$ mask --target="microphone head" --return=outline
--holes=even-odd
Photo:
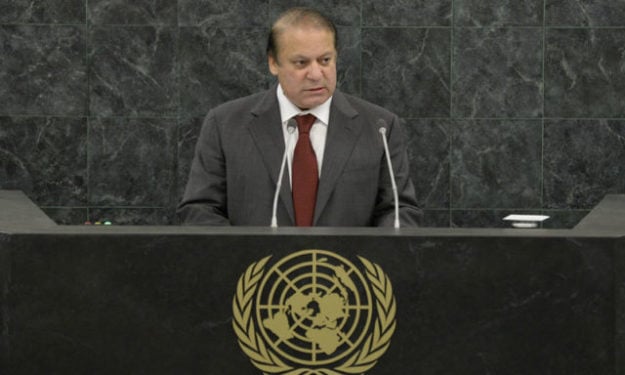
[[[380,127],[379,129],[379,133],[384,134],[386,133],[386,127],[387,125],[386,121],[380,118],[376,121],[376,125]]]
[[[297,127],[297,123],[295,119],[293,118],[292,118],[288,120],[287,125],[287,132],[292,135]]]

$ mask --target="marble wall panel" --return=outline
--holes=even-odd
[[[0,87],[0,114],[69,115],[86,115],[87,99],[87,83],[84,27],[76,26],[23,25],[25,26],[0,25]]]
[[[449,26],[451,22],[452,0],[397,0],[387,1],[363,0],[362,5],[363,25],[368,27],[371,26],[379,27],[408,26]]]
[[[361,26],[361,0],[269,0],[270,6],[270,22],[276,19],[284,11],[292,7],[298,6],[311,7],[331,17],[336,26]]]
[[[180,0],[178,1],[179,13],[179,24],[182,26],[199,26],[206,27],[241,28],[257,27],[268,28],[271,21],[269,19],[269,0]]]
[[[526,0],[522,1],[514,0],[454,0],[455,26],[474,26],[478,27],[489,26],[542,26],[543,22],[543,0]]]
[[[540,117],[542,113],[543,84],[542,79],[542,31],[537,28],[460,28],[454,30],[453,63],[453,115],[457,117]]]
[[[163,118],[145,118],[137,119],[115,118],[101,118],[90,121],[89,199],[90,205],[101,207],[115,206],[128,207],[171,207],[175,187],[176,153],[176,120]]]
[[[540,121],[528,120],[477,120],[455,122],[452,132],[451,173],[451,208],[479,209],[488,208],[512,208],[519,209],[541,207],[541,176],[542,130]]]
[[[619,174],[623,172],[601,156],[605,153],[621,156],[619,147],[600,130],[578,131],[593,142],[594,151],[580,150],[580,155],[597,156],[596,165],[608,165],[604,171],[563,168],[562,148],[576,142],[550,132],[549,159],[541,160],[549,173],[521,183],[541,187],[546,200],[521,198],[508,183],[515,179],[506,167],[512,156],[502,156],[481,172],[471,171],[457,159],[467,151],[465,142],[453,143],[451,131],[443,128],[471,119],[559,121],[565,117],[582,123],[625,118],[625,77],[624,73],[625,2],[598,0],[530,0],[518,2],[507,0],[392,0],[385,2],[369,0],[177,0],[94,0],[0,1],[0,114],[12,119],[30,116],[43,119],[66,116],[100,125],[100,118],[116,116],[121,124],[145,117],[181,124],[179,146],[171,148],[172,197],[168,200],[171,210],[182,194],[195,137],[203,116],[217,104],[271,87],[275,80],[268,71],[265,49],[268,26],[281,12],[293,6],[313,6],[334,19],[339,33],[338,88],[369,100],[398,113],[409,126],[407,131],[413,175],[427,225],[437,226],[444,223],[460,226],[488,225],[484,213],[505,209],[520,202],[523,209],[549,209],[558,225],[569,226],[605,193],[625,193]],[[62,214],[63,210],[106,208],[86,201],[86,189],[42,198],[32,188],[49,182],[49,173],[10,181],[12,185],[29,192],[62,222],[74,221],[72,214]],[[85,172],[83,186],[101,186],[95,195],[100,205],[110,204],[129,223],[138,221],[131,214],[119,211],[119,207],[134,206],[132,199],[125,203],[119,191],[111,190],[112,199],[102,199],[105,183]],[[486,126],[480,147],[498,149],[502,134]],[[76,134],[75,144],[87,143],[87,153],[95,154],[96,134]],[[164,209],[161,198],[149,199],[148,209]],[[522,176],[533,175],[536,161],[532,159]],[[161,216],[147,212],[148,222],[161,222]],[[136,137],[133,129],[121,127],[126,137]],[[554,172],[561,167],[568,171],[563,177]],[[471,186],[469,197],[458,188]],[[4,170],[4,175],[14,175],[15,171]]]
[[[361,77],[362,69],[362,60],[361,56],[362,52],[361,33],[361,29],[352,27],[338,27],[338,48],[337,71],[337,87],[344,92],[358,96],[362,96],[362,81]]]
[[[84,24],[85,20],[85,0],[49,0],[45,1],[23,0],[0,0],[0,23],[42,23],[57,24],[80,23]]]
[[[449,117],[450,90],[449,61],[450,30],[438,28],[364,28],[362,38],[362,97],[385,107],[403,117],[419,118],[428,117]]]
[[[271,80],[265,51],[266,47],[266,34],[264,30],[254,28],[244,29],[232,29],[185,27],[180,30],[179,65],[180,113],[185,116],[203,116],[212,108],[226,101],[254,93],[260,90],[268,88]]]
[[[552,208],[565,208],[590,209],[600,201],[606,193],[625,193],[625,125],[625,121],[621,120],[551,120],[545,122],[544,151],[544,191],[545,207]]]
[[[125,25],[129,24],[140,25],[153,25],[158,24],[177,25],[177,2],[168,0],[135,0],[131,1],[119,0],[87,0],[89,23],[96,25]]]
[[[50,205],[67,206],[83,205],[87,204],[87,127],[85,118],[55,117],[11,117],[1,116],[0,121],[0,189],[15,189],[24,191],[33,201],[42,206]]]
[[[162,115],[169,116],[177,114],[176,66],[177,62],[177,30],[169,27],[160,27],[143,26],[139,27],[95,27],[90,30],[90,49],[89,54],[90,80],[90,111],[93,115],[102,116],[120,115],[133,116],[149,116]]]
[[[411,178],[416,189],[419,208],[449,208],[450,174],[450,152],[451,140],[450,131],[451,125],[449,120],[406,120],[404,126],[411,171]]]
[[[548,29],[546,41],[545,72],[545,111],[547,117],[615,117],[620,118],[625,117],[625,67],[625,29]]]
[[[589,26],[593,27],[610,26],[625,26],[625,4],[619,0],[545,0],[546,18],[546,24],[552,26]]]

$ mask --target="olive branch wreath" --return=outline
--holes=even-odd
[[[284,362],[275,353],[268,349],[258,333],[252,319],[253,301],[258,285],[264,274],[264,268],[270,256],[250,265],[238,281],[236,294],[233,300],[233,327],[238,339],[239,346],[255,366],[265,374],[298,375],[331,375],[362,374],[371,369],[390,346],[390,340],[396,328],[396,302],[392,290],[392,286],[388,277],[379,266],[361,257],[358,257],[365,267],[367,278],[371,284],[376,300],[377,319],[374,325],[373,331],[365,340],[362,348],[335,369],[295,369]]]

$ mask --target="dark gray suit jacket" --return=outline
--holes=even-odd
[[[197,144],[186,189],[177,211],[182,223],[190,224],[270,226],[273,200],[285,145],[275,85],[270,90],[223,104],[210,111],[205,119]],[[420,213],[416,205],[414,188],[409,177],[409,169],[404,139],[397,116],[380,107],[336,90],[332,99],[326,143],[319,183],[314,222],[314,226],[392,226],[394,217],[393,193],[379,128],[381,118],[386,124],[392,162],[397,182],[400,206],[400,219],[402,226],[416,226]],[[279,198],[277,214],[279,226],[294,226],[294,214],[288,172],[284,176]]]

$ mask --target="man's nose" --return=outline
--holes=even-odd
[[[307,77],[312,80],[316,80],[321,78],[323,74],[321,65],[317,62],[312,62],[309,66]]]

